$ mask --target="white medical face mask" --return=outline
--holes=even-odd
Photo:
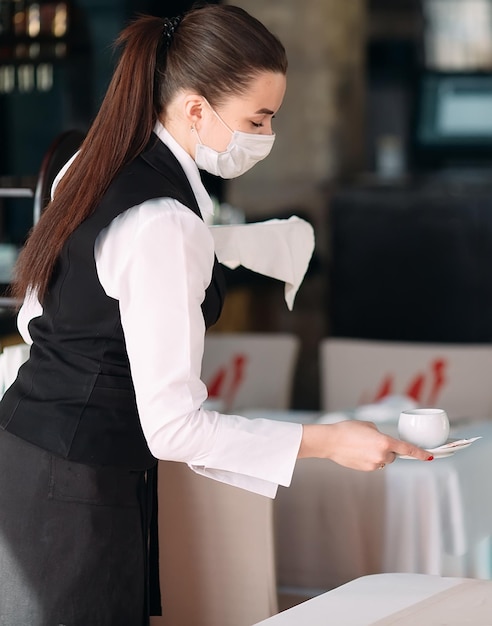
[[[245,173],[270,153],[275,139],[275,134],[266,135],[262,134],[247,133],[239,131],[232,131],[213,108],[209,105],[213,113],[232,134],[231,139],[225,151],[219,152],[210,147],[203,144],[195,128],[193,128],[197,135],[199,143],[196,144],[195,153],[195,161],[198,167],[212,174],[225,179],[232,179]]]

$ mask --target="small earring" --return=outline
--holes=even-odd
[[[190,128],[191,132],[195,132],[195,128],[193,124]]]

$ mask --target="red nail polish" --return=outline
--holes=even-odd
[[[434,458],[434,456],[433,455],[429,456],[426,460],[428,461],[432,461]]]

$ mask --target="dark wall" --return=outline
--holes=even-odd
[[[456,182],[452,185],[415,186],[372,189],[365,187],[342,190],[331,199],[329,214],[331,241],[330,292],[330,327],[332,336],[385,340],[453,343],[492,343],[492,185],[461,185]]]

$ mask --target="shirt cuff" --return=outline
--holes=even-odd
[[[249,429],[244,417],[228,415],[226,420],[221,423],[213,449],[201,463],[189,465],[196,472],[245,489],[271,497],[275,497],[278,485],[290,486],[302,437],[302,425],[294,423],[259,418],[249,420],[250,425]]]
[[[197,466],[188,465],[194,472],[207,478],[249,491],[259,495],[265,496],[274,499],[277,493],[278,484],[267,481],[225,471],[211,469]]]

